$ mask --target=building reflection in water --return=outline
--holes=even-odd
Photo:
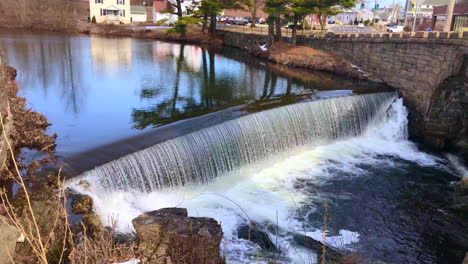
[[[129,70],[131,66],[132,62],[132,38],[124,38],[120,39],[108,38],[97,36],[90,36],[91,44],[91,54],[93,61],[94,70],[98,72],[107,72],[107,74],[118,73],[122,70]]]
[[[21,33],[0,32],[0,48],[5,50],[10,64],[18,69],[18,80],[22,88],[21,92],[27,99],[33,109],[45,114],[53,125],[49,130],[58,134],[58,154],[71,155],[138,135],[144,130],[179,120],[201,115],[237,105],[303,93],[318,89],[343,89],[347,82],[329,75],[281,69],[264,63],[237,50],[226,49],[216,52],[201,47],[130,38],[107,38],[96,36],[69,36],[57,34]]]

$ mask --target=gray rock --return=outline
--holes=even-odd
[[[320,261],[320,256],[322,255],[323,243],[312,238],[304,235],[298,234],[293,235],[293,240],[298,244],[316,253],[317,257],[317,261]],[[325,246],[326,250],[326,257],[327,263],[330,262],[334,262],[340,260],[343,256],[341,253],[327,246]]]
[[[136,231],[139,249],[143,256],[141,260],[145,263],[202,263],[219,264],[224,263],[224,259],[220,255],[220,245],[223,235],[221,227],[217,221],[211,218],[201,217],[188,217],[186,208],[166,208],[149,212],[139,216],[131,221]]]
[[[0,264],[12,263],[10,260],[10,255],[12,259],[15,255],[15,251],[17,240],[21,235],[17,228],[9,224],[6,218],[0,215],[0,231],[1,229],[0,236]]]
[[[254,243],[259,245],[263,250],[267,250],[273,252],[279,252],[279,250],[275,245],[270,239],[267,233],[258,226],[260,225],[253,223],[249,224],[251,225],[244,224],[246,225],[242,225],[237,229],[238,233],[238,238],[248,240]]]

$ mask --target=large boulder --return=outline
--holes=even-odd
[[[16,244],[18,239],[21,235],[17,228],[12,225],[10,225],[5,217],[0,215],[0,231],[1,229],[0,236],[0,264],[14,263],[10,261],[14,257],[15,253]]]
[[[293,240],[298,244],[314,252],[317,256],[317,261],[320,262],[324,245],[323,243],[310,237],[300,234],[296,234],[293,236]],[[339,263],[341,260],[343,256],[341,253],[325,245],[326,254],[325,255],[326,263]]]
[[[279,252],[279,250],[275,245],[270,239],[267,233],[263,230],[262,230],[257,224],[253,223],[249,225],[248,224],[242,225],[237,229],[238,233],[238,238],[248,240],[254,243],[259,245],[263,250],[267,250],[273,252]]]
[[[468,177],[463,177],[455,186],[454,205],[452,206],[461,216],[468,217]]]
[[[14,68],[10,66],[6,66],[5,69],[5,74],[10,81],[14,81],[16,79],[17,75],[17,70]]]
[[[223,258],[220,255],[220,245],[223,235],[221,227],[217,221],[211,218],[201,217],[188,217],[187,210],[183,208],[165,208],[158,210],[149,212],[139,216],[131,221],[136,231],[138,242],[138,247],[143,256],[142,263],[168,264],[183,263],[197,263],[216,264],[225,263]]]

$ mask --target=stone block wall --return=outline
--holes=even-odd
[[[399,90],[410,110],[412,131],[415,136],[423,133],[423,126],[420,122],[425,122],[434,92],[444,80],[461,72],[465,54],[468,54],[468,39],[458,34],[455,38],[442,35],[438,36],[425,34],[429,32],[418,32],[411,37],[409,33],[399,34],[388,34],[348,36],[334,36],[322,38],[306,38],[303,44],[316,48],[330,51],[342,56],[366,71],[376,75],[386,83]]]
[[[347,34],[337,35],[330,33],[323,35],[298,35],[297,44],[332,52],[345,58],[365,71],[379,78],[399,91],[410,111],[410,131],[412,135],[424,139],[432,129],[430,124],[436,123],[441,120],[433,120],[429,114],[432,104],[440,92],[435,92],[448,77],[468,72],[464,59],[468,54],[468,32],[417,32],[411,33],[359,34]],[[247,50],[254,45],[258,46],[267,42],[267,35],[247,34],[223,31],[225,44]],[[446,140],[441,140],[445,143],[431,144],[440,149],[446,145]],[[453,133],[448,133],[441,137],[451,138]],[[440,109],[440,106],[435,108],[445,112],[449,107]],[[456,93],[447,97],[453,98],[459,95]],[[289,41],[289,37],[285,37],[284,41]],[[463,91],[467,90],[464,86]]]
[[[7,92],[7,86],[8,78],[6,72],[6,63],[4,58],[0,55],[0,111],[3,120],[3,124],[0,123],[0,179],[3,177],[2,172],[6,163],[8,155],[8,147],[7,143],[5,139],[5,134],[8,136],[12,128],[11,115],[9,109],[8,97]]]

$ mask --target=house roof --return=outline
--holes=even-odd
[[[110,6],[104,9],[114,11],[119,11],[120,9],[114,6]]]
[[[423,5],[438,6],[447,5],[449,1],[450,0],[426,0],[421,4]]]
[[[153,3],[153,7],[155,12],[160,12],[166,10],[170,7],[170,4],[166,1],[154,1]]]
[[[146,14],[146,7],[142,6],[131,5],[130,10],[131,13],[138,14]]]

